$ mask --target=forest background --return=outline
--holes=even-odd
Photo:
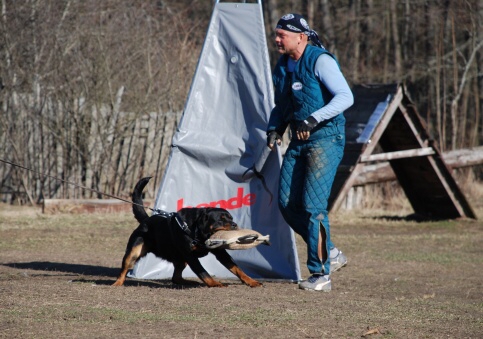
[[[103,196],[52,178],[57,177],[103,192],[128,197],[137,179],[145,174],[155,176],[154,188],[159,184],[169,155],[171,138],[182,113],[213,9],[214,1],[158,0],[1,0],[0,40],[0,158],[36,171],[27,171],[7,163],[0,163],[0,201],[36,203],[46,198],[90,198]],[[299,1],[265,0],[263,8],[270,59],[273,66],[278,57],[273,40],[275,24],[284,13],[297,12],[305,16],[328,50],[335,54],[350,85],[382,83],[405,83],[417,108],[442,152],[483,145],[483,2],[478,0],[417,1],[413,0],[309,0]],[[481,179],[481,166],[472,173]]]

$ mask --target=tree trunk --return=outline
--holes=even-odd
[[[402,61],[401,54],[402,56],[401,48],[401,44],[399,34],[398,23],[397,0],[391,0],[390,5],[390,14],[392,38],[394,49],[394,62],[396,79],[401,79],[402,75]]]
[[[483,76],[480,75],[483,74],[483,50],[477,51],[476,60],[476,71],[479,76],[475,79],[474,83],[475,115],[475,121],[473,126],[470,130],[471,138],[470,142],[470,146],[475,146],[483,144],[483,133],[482,118],[483,96]],[[483,26],[480,20],[480,24],[476,26],[476,41],[483,41]],[[483,18],[483,1],[477,1],[478,5],[477,11],[479,19]]]
[[[354,0],[351,7],[351,20],[350,20],[352,28],[351,32],[353,41],[353,56],[351,61],[352,69],[352,76],[355,83],[359,83],[359,75],[360,52],[361,42],[360,44],[362,38],[360,32],[360,27],[361,23],[359,18],[361,18],[361,4],[360,0]]]
[[[388,83],[389,71],[389,60],[391,45],[391,41],[390,39],[386,34],[385,39],[384,59],[383,68],[383,73],[382,78],[384,83]],[[390,32],[391,22],[391,17],[390,8],[386,7],[384,13],[384,22],[383,27],[385,27],[386,32]]]
[[[320,35],[326,45],[325,47],[330,50],[330,52],[337,56],[337,42],[334,30],[334,26],[332,21],[331,12],[331,5],[329,0],[321,0],[320,3],[322,20],[322,27]]]
[[[376,44],[377,42],[373,39],[366,38],[367,47],[365,51],[366,55],[365,68],[365,74],[364,78],[369,82],[373,82],[374,77],[373,72],[372,61],[375,56]],[[366,25],[366,32],[363,31],[360,33],[367,37],[372,37],[376,34],[375,30],[377,25],[375,25],[373,20],[374,12],[374,0],[366,0],[366,6],[367,6],[364,24]]]
[[[457,50],[455,32],[455,27],[454,16],[451,16],[451,29],[452,45],[453,49],[452,53],[453,57],[453,90],[455,94],[458,93],[458,71],[457,54]],[[451,131],[451,151],[456,149],[457,136],[458,124],[457,116],[458,106],[458,102],[459,98],[455,97],[452,101],[451,105],[451,109],[450,113],[452,130]]]

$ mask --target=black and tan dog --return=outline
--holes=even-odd
[[[174,266],[174,272],[171,281],[176,284],[193,284],[193,282],[183,279],[182,272],[188,264],[197,276],[209,287],[219,287],[224,285],[213,279],[200,263],[199,258],[206,256],[209,252],[213,253],[217,259],[221,263],[244,283],[251,287],[261,286],[262,284],[246,275],[235,263],[225,249],[207,249],[204,245],[205,241],[214,233],[221,230],[234,230],[239,229],[229,212],[220,208],[184,208],[175,213],[162,213],[149,216],[143,207],[142,192],[151,177],[140,179],[134,189],[132,196],[134,216],[140,224],[136,230],[130,236],[122,263],[122,269],[114,285],[119,286],[123,285],[128,272],[140,258],[150,252],[158,257],[171,262]]]

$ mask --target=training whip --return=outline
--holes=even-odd
[[[23,166],[3,159],[0,159],[0,163],[1,162],[17,167],[38,174],[44,177],[48,177],[68,184],[73,185],[80,188],[94,192],[105,196],[123,201],[131,204],[134,205],[140,206],[144,208],[148,208],[153,211],[155,211],[154,209],[147,207],[143,205],[139,204],[133,202],[116,196],[93,189],[87,187],[79,184],[52,176]]]

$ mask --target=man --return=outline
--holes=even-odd
[[[276,142],[279,146],[284,132],[290,124],[291,139],[282,164],[279,187],[279,205],[282,215],[291,228],[303,238],[307,245],[307,266],[311,275],[307,280],[300,283],[299,287],[306,290],[331,291],[330,273],[335,271],[346,265],[347,259],[344,254],[335,247],[330,239],[330,228],[328,216],[328,200],[337,168],[342,158],[345,142],[345,119],[342,112],[353,104],[353,95],[339,67],[337,60],[321,44],[316,32],[310,29],[305,19],[300,14],[287,14],[277,22],[275,43],[281,56],[273,72],[275,95],[275,106],[271,113],[267,130],[267,146],[273,150]],[[309,40],[315,45],[308,44]]]

